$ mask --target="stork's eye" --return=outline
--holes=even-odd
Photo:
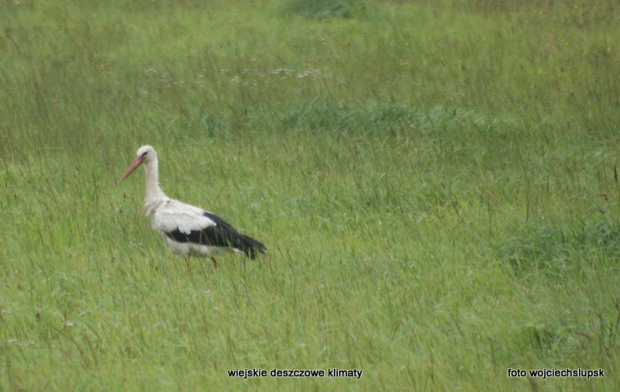
[[[142,159],[146,157],[145,156],[149,153],[148,152],[149,151],[144,152],[141,156]]]

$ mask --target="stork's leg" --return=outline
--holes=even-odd
[[[212,261],[215,269],[216,267],[217,269],[217,262],[215,258],[211,256]]]
[[[189,262],[189,255],[188,257],[184,257],[184,259],[186,267],[186,272],[189,277],[190,274],[190,270],[191,270]]]

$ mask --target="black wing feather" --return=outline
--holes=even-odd
[[[239,250],[252,259],[256,257],[257,252],[262,253],[266,252],[266,247],[258,241],[248,236],[239,233],[228,223],[214,214],[207,212],[202,213],[217,225],[200,230],[193,230],[188,234],[182,233],[178,228],[170,232],[164,232],[168,237],[178,242],[184,243],[189,242],[203,245],[234,248]]]

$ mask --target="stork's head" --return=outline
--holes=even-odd
[[[136,169],[141,165],[144,164],[148,165],[151,162],[156,161],[157,158],[157,154],[153,147],[149,145],[146,145],[139,148],[137,152],[137,155],[135,159],[124,174],[119,181],[119,183],[123,181],[126,178]]]

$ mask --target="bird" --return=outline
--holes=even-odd
[[[214,256],[232,253],[238,253],[253,259],[259,254],[265,253],[267,249],[265,245],[250,237],[240,233],[224,220],[211,212],[170,198],[163,192],[159,184],[158,175],[158,160],[156,150],[151,145],[144,145],[138,149],[136,157],[118,182],[119,184],[141,165],[145,167],[145,191],[143,207],[147,217],[151,220],[152,228],[156,230],[171,248],[173,252],[184,257],[188,273],[190,269],[188,260],[190,256],[199,257],[211,257],[214,267],[217,268],[217,262]]]

